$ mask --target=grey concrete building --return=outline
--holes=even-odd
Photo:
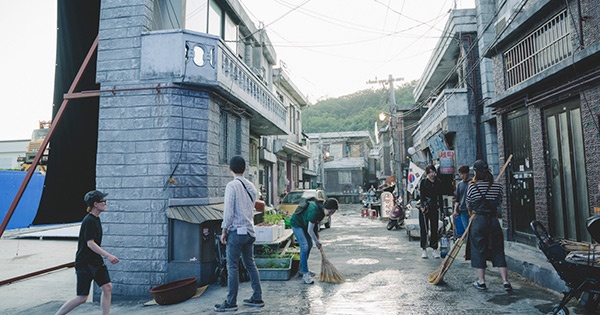
[[[215,262],[214,234],[218,229],[225,185],[231,178],[227,162],[232,155],[243,155],[248,161],[247,176],[259,187],[262,179],[264,184],[279,176],[275,170],[265,175],[265,169],[280,149],[274,147],[265,155],[260,153],[262,137],[288,134],[289,116],[299,107],[282,103],[287,99],[277,96],[274,78],[281,78],[272,71],[277,59],[274,51],[264,30],[256,28],[237,1],[160,1],[156,0],[116,1],[106,0],[101,2],[97,71],[96,78],[101,90],[98,125],[98,147],[96,173],[97,188],[110,193],[110,210],[103,217],[105,232],[103,246],[120,258],[121,262],[111,268],[115,299],[148,296],[148,288],[184,277],[196,276],[200,285],[213,282]]]
[[[274,70],[274,81],[276,89],[276,95],[286,108],[287,116],[287,122],[286,129],[287,135],[273,136],[274,146],[275,153],[277,157],[277,179],[276,191],[279,196],[286,192],[296,189],[309,188],[304,186],[305,181],[304,179],[306,163],[311,156],[310,152],[306,147],[306,137],[302,132],[302,110],[307,107],[309,103],[306,97],[294,83],[285,67],[281,67]]]
[[[416,150],[413,160],[435,161],[433,151],[438,147],[454,147],[455,165],[472,163],[475,158],[486,158],[495,175],[511,154],[512,159],[500,181],[505,186],[505,198],[502,221],[508,247],[534,245],[536,240],[529,223],[535,219],[547,226],[554,237],[578,241],[592,241],[585,225],[587,218],[600,212],[600,187],[597,179],[600,175],[600,106],[595,100],[600,94],[600,33],[597,22],[600,12],[595,1],[580,0],[559,2],[546,0],[530,1],[508,0],[502,1],[478,0],[475,9],[453,11],[444,32],[450,36],[442,38],[415,93],[417,101],[428,108],[413,136]],[[511,261],[518,272],[546,286],[555,287],[540,277],[534,277],[540,266]],[[557,277],[552,270],[549,279]]]
[[[489,155],[486,149],[488,145],[483,126],[486,119],[481,102],[483,100],[478,58],[479,58],[477,13],[475,9],[452,10],[444,30],[445,35],[440,39],[422,76],[413,93],[418,107],[425,109],[412,136],[414,151],[410,158],[423,169],[426,164],[433,164],[439,167],[439,176],[446,187],[444,194],[451,195],[454,178],[460,165],[471,165],[477,158],[485,158]],[[494,166],[495,158],[488,158],[489,163]]]
[[[20,169],[20,164],[18,161],[18,157],[24,157],[30,140],[28,138],[23,140],[6,140],[0,141],[0,169]]]
[[[358,195],[361,187],[365,187],[367,183],[368,162],[370,149],[374,147],[368,131],[347,131],[345,132],[313,133],[308,134],[308,138],[310,142],[310,149],[312,160],[312,164],[315,168],[320,186],[324,188],[327,193],[328,197],[335,197],[342,203],[349,203],[358,202]]]

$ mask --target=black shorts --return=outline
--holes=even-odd
[[[89,295],[91,285],[91,281],[94,280],[99,287],[111,282],[107,267],[104,264],[100,266],[85,265],[80,267],[76,267],[77,283],[77,296],[85,296]]]

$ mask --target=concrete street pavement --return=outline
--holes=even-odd
[[[475,274],[469,263],[462,259],[462,250],[445,278],[445,284],[437,286],[428,283],[427,278],[441,263],[441,259],[421,259],[419,241],[409,241],[404,230],[386,231],[384,221],[367,219],[360,216],[360,204],[345,205],[332,217],[332,228],[321,231],[324,250],[331,262],[346,277],[347,282],[342,284],[316,283],[312,285],[303,284],[297,276],[287,281],[262,281],[263,297],[267,306],[263,308],[253,308],[240,305],[242,300],[252,295],[249,283],[241,283],[237,313],[290,314],[547,314],[562,298],[558,293],[539,286],[515,273],[510,273],[514,291],[510,293],[503,291],[498,271],[491,267],[487,277],[488,291],[479,291],[470,285],[475,279]],[[71,268],[6,285],[0,287],[0,314],[53,314],[64,302],[75,294],[75,271]],[[18,240],[5,236],[0,241],[0,280],[10,277],[74,260],[76,241],[54,240]],[[213,313],[213,305],[224,301],[228,289],[212,284],[202,296],[169,306],[143,306],[152,299],[149,293],[147,299],[138,301],[113,301],[111,314],[200,314]],[[89,302],[74,310],[71,314],[101,314],[98,302]],[[310,269],[318,274],[321,267],[321,258],[318,250],[313,249],[309,262]],[[577,303],[573,302],[569,305],[573,313]],[[523,256],[517,253],[512,256]]]

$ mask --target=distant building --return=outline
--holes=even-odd
[[[308,137],[310,144],[311,160],[311,164],[317,175],[317,186],[324,187],[328,197],[335,197],[342,203],[351,203],[358,202],[358,195],[361,186],[364,189],[367,184],[368,165],[369,153],[373,145],[368,131],[353,131],[349,132],[309,133]]]
[[[24,140],[8,140],[0,141],[0,169],[20,169],[20,163],[16,160],[20,157],[24,157],[30,140],[28,138]]]

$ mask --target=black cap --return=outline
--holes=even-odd
[[[485,161],[481,160],[478,160],[474,163],[473,168],[476,172],[482,172],[489,171],[489,167],[487,163]]]
[[[97,190],[92,190],[85,194],[84,199],[85,202],[87,206],[93,206],[95,202],[98,202],[104,198],[109,194],[107,193],[102,193],[101,191]]]
[[[329,198],[324,202],[323,207],[324,208],[332,210],[337,210],[339,206],[338,203],[338,201],[334,198]]]

